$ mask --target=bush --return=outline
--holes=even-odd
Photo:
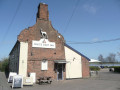
[[[8,72],[9,62],[9,58],[3,58],[1,62],[0,63],[0,70],[3,72]]]
[[[119,72],[120,74],[120,66],[114,66],[114,72]]]
[[[104,66],[104,68],[108,68],[108,66]]]
[[[120,67],[115,67],[114,70],[114,72],[120,72]]]
[[[114,72],[119,72],[120,74],[120,66],[113,66],[109,68],[114,68]]]
[[[93,71],[99,71],[101,69],[99,67],[95,66],[90,66],[90,70]]]

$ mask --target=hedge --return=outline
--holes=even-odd
[[[109,68],[114,68],[114,72],[119,72],[120,74],[120,66],[113,66]]]
[[[101,69],[99,67],[95,66],[90,66],[90,70],[93,71],[99,71]]]

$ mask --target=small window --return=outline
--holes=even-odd
[[[48,70],[48,61],[47,60],[43,60],[41,63],[41,70]]]

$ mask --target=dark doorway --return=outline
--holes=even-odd
[[[57,74],[58,80],[63,80],[63,65],[62,64],[58,64],[57,70]]]

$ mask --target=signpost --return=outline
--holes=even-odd
[[[10,72],[9,75],[8,82],[12,82],[13,80],[13,76],[17,75],[17,73],[15,72]]]
[[[23,85],[33,85],[33,78],[31,77],[24,77],[23,80]]]
[[[16,87],[16,88],[20,87],[18,88],[23,88],[23,76],[19,75],[15,75],[13,78],[13,81],[12,88]]]
[[[32,72],[29,74],[32,79],[33,79],[33,83],[37,82],[36,81],[36,73]]]

